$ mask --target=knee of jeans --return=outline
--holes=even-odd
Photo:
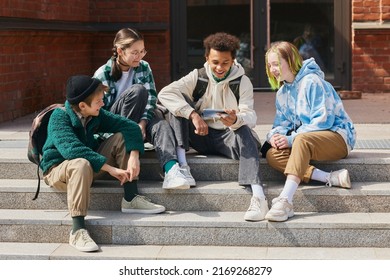
[[[132,93],[130,94],[137,96],[138,99],[142,98],[147,100],[148,96],[148,93],[146,89],[143,85],[139,84],[135,84],[131,86],[130,90]]]
[[[246,125],[244,125],[242,126],[236,130],[236,133],[244,137],[248,137],[246,136],[250,134],[251,136],[252,134],[250,128]]]

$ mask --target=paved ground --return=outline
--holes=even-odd
[[[361,99],[357,99],[343,100],[345,108],[355,124],[390,124],[390,93],[376,93],[374,94],[363,94]],[[275,93],[261,92],[255,94],[255,108],[258,115],[258,124],[272,124],[275,112],[275,108],[274,104],[275,100]]]
[[[390,140],[390,93],[363,94],[361,99],[342,100],[346,109],[356,126],[357,133],[360,140]],[[264,139],[265,135],[271,128],[275,112],[275,93],[265,92],[257,92],[255,95],[255,108],[258,115],[257,127],[256,129],[261,139]],[[9,122],[0,123],[0,140],[15,139],[13,140],[24,139],[28,139],[27,131],[29,131],[34,114],[29,115]]]

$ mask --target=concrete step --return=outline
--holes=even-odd
[[[337,248],[305,247],[264,247],[252,246],[248,247],[244,246],[172,246],[150,245],[129,245],[99,244],[100,250],[94,253],[84,253],[76,250],[68,244],[58,243],[34,243],[4,242],[0,244],[0,260],[179,260],[261,260],[386,260],[390,259],[390,248],[343,247]]]
[[[243,187],[232,181],[198,181],[198,186],[187,190],[162,190],[162,181],[142,181],[139,185],[140,192],[150,198],[155,202],[163,205],[169,210],[190,212],[191,211],[222,211],[245,212],[250,204],[251,190]],[[301,212],[337,212],[341,213],[354,212],[390,212],[390,183],[384,182],[354,182],[352,189],[348,190],[334,187],[330,188],[319,184],[312,184],[302,185],[295,194],[294,201],[295,210]],[[67,210],[67,200],[66,193],[54,190],[41,181],[41,189],[38,199],[33,201],[37,185],[37,180],[0,179],[0,209],[44,209]],[[120,211],[120,203],[123,196],[123,189],[114,181],[99,181],[95,182],[91,192],[91,201],[90,210],[97,210]],[[264,190],[270,204],[273,198],[279,195],[283,186],[282,182],[265,182]]]
[[[195,211],[190,213],[171,211],[156,215],[125,214],[117,211],[90,211],[86,222],[92,238],[99,244],[182,246],[228,246],[287,247],[369,247],[388,248],[390,243],[390,215],[386,213],[331,213],[297,212],[294,217],[285,222],[279,223],[263,221],[252,223],[243,221],[243,213],[239,212]],[[67,211],[57,210],[4,210],[0,211],[0,242],[45,243],[67,243],[72,221]]]
[[[353,150],[348,158],[337,161],[321,162],[312,162],[315,166],[326,171],[330,171],[345,168],[349,170],[352,181],[356,181],[364,182],[375,181],[386,182],[390,181],[390,150],[362,150]],[[194,153],[188,153],[188,162],[191,167],[191,171],[195,179],[199,181],[236,181],[238,176],[238,161],[233,160],[218,156],[205,156]],[[37,166],[31,163],[27,158],[25,148],[0,148],[0,179],[32,179],[37,178]],[[161,180],[162,176],[162,170],[154,152],[147,152],[141,159],[141,169],[140,180]],[[267,164],[266,160],[261,158],[260,165],[262,180],[267,181],[284,181],[284,176],[276,171]]]

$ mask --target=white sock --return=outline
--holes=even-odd
[[[176,151],[178,159],[179,164],[180,166],[184,165],[188,165],[186,159],[186,152],[184,148],[180,147],[176,147]]]
[[[251,184],[252,192],[253,196],[258,197],[256,198],[264,199],[265,197],[265,195],[263,191],[263,187],[261,185],[257,184]]]
[[[329,177],[330,173],[323,171],[319,169],[315,168],[312,173],[311,178],[313,180],[319,181],[322,182],[327,182],[327,178]]]
[[[279,197],[286,197],[288,201],[288,202],[292,204],[293,197],[297,189],[299,184],[298,185],[295,181],[287,179],[285,183],[284,187]]]

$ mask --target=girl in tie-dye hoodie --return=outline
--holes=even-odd
[[[356,134],[353,123],[345,111],[341,100],[332,85],[324,80],[324,74],[313,58],[303,61],[296,47],[291,43],[282,41],[273,44],[266,54],[266,70],[271,87],[278,90],[276,96],[276,114],[271,131],[266,135],[270,148],[266,153],[267,162],[275,169],[284,173],[287,177],[284,187],[280,195],[272,201],[272,207],[265,218],[272,221],[284,221],[294,215],[292,201],[294,193],[301,181],[306,183],[312,180],[324,182],[328,186],[336,186],[344,188],[351,188],[348,170],[344,169],[328,173],[318,169],[311,165],[311,161],[332,161],[345,158],[353,148],[356,140]]]

